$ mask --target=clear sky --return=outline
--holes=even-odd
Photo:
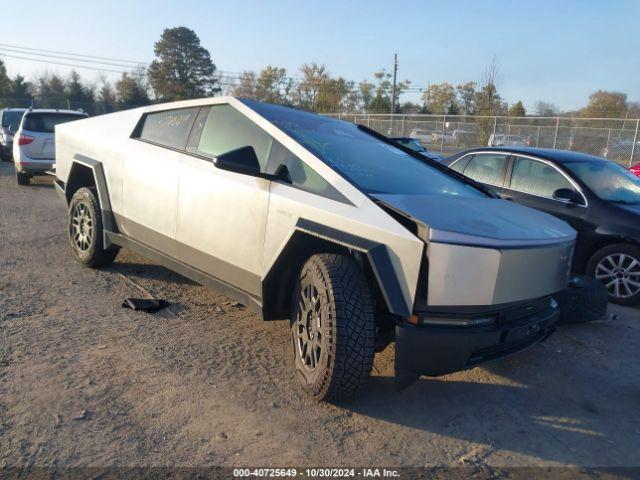
[[[539,100],[550,101],[565,110],[583,107],[589,94],[598,89],[622,91],[628,94],[630,100],[640,100],[640,0],[474,0],[437,1],[255,0],[234,1],[60,0],[31,2],[28,7],[15,1],[0,0],[1,10],[5,15],[0,34],[0,43],[149,62],[153,57],[153,45],[164,28],[183,25],[193,29],[210,52],[219,69],[227,71],[258,70],[268,64],[285,67],[291,76],[298,77],[297,68],[305,62],[325,63],[332,74],[358,81],[372,78],[373,72],[385,66],[390,71],[394,52],[399,54],[399,79],[410,79],[415,87],[445,81],[455,84],[478,79],[495,54],[500,67],[499,91],[510,104],[520,99],[530,108]],[[4,57],[10,74],[21,73],[28,75],[47,70],[65,74],[71,69],[61,66],[46,65]],[[79,70],[83,77],[94,80],[98,72]],[[415,100],[416,94],[405,96],[402,100]]]

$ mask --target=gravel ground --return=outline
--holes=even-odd
[[[572,465],[597,467],[640,466],[640,366],[636,363],[640,346],[640,315],[637,309],[610,306],[608,319],[591,324],[560,328],[549,340],[509,360],[436,379],[424,378],[400,393],[393,388],[393,347],[377,355],[370,385],[357,399],[336,406],[310,402],[297,389],[292,375],[290,345],[286,322],[261,322],[248,310],[219,294],[123,250],[112,267],[100,271],[83,268],[72,260],[66,238],[66,211],[47,178],[38,178],[31,187],[17,187],[9,162],[0,164],[0,467],[19,466],[276,466],[475,466],[499,467]],[[121,308],[123,297],[147,294],[172,301],[171,307],[153,315]]]

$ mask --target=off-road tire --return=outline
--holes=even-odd
[[[560,308],[560,315],[559,324],[567,324],[584,323],[600,319],[606,314],[608,299],[607,291],[603,284],[594,278],[586,276],[577,275],[571,277],[567,288],[555,296]]]
[[[118,253],[119,248],[113,246],[104,250],[102,215],[96,193],[94,189],[84,187],[77,190],[73,196],[69,206],[67,232],[73,255],[76,260],[87,267],[94,268],[107,266],[113,262]]]
[[[628,278],[636,283],[640,283],[640,249],[633,244],[619,243],[606,246],[595,252],[590,259],[587,265],[586,274],[592,277],[597,278],[604,273],[598,266],[606,257],[620,258],[617,255],[624,255],[637,261],[633,270]],[[627,297],[617,296],[608,289],[607,292],[610,302],[622,305],[635,305],[640,303],[640,289],[634,294]],[[600,281],[606,285],[608,278],[600,278]],[[631,261],[627,261],[624,265],[629,265]]]
[[[318,254],[310,257],[301,269],[294,293],[291,321],[291,331],[296,377],[303,390],[316,401],[336,401],[352,395],[368,381],[374,356],[375,324],[372,297],[367,283],[359,264],[350,256],[332,254]],[[308,341],[306,349],[302,347],[300,341]],[[313,306],[309,318],[307,306]],[[320,313],[314,317],[314,310]],[[317,346],[321,349],[318,355]],[[315,345],[310,338],[315,340]]]
[[[20,172],[16,171],[16,176],[17,184],[21,186],[26,186],[30,185],[30,176],[27,174]]]

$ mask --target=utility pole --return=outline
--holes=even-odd
[[[398,65],[397,54],[394,54],[393,80],[392,92],[391,113],[392,114],[394,114],[396,109],[395,107],[396,105],[396,85],[397,73]]]

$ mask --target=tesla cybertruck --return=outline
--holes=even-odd
[[[566,287],[575,233],[566,223],[546,214],[499,199],[485,187],[362,126],[284,107],[229,97],[160,104],[77,121],[56,127],[56,187],[68,206],[68,235],[74,257],[89,268],[111,264],[121,247],[129,248],[198,282],[218,290],[256,311],[263,320],[289,319],[296,375],[303,389],[316,400],[334,400],[353,393],[369,378],[374,352],[396,343],[396,375],[400,385],[407,385],[422,375],[437,376],[468,368],[515,353],[548,337],[560,312],[553,295]]]

